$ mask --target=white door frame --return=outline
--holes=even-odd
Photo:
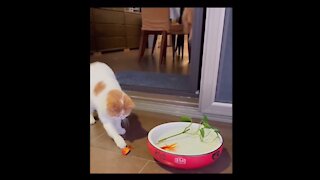
[[[202,69],[199,100],[199,107],[201,112],[207,114],[220,115],[230,117],[232,123],[232,104],[226,103],[216,102],[215,100],[219,66],[221,47],[223,32],[225,13],[225,8],[207,8],[206,15],[205,34],[204,41],[203,54]]]

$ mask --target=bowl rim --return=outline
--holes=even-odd
[[[157,147],[150,139],[151,139],[150,137],[153,132],[157,128],[163,125],[169,124],[182,123],[189,123],[187,122],[167,122],[169,123],[164,123],[157,126],[153,128],[149,131],[147,140],[152,146],[158,150],[163,152],[166,153],[173,155],[180,156],[191,157],[195,157],[207,155],[213,153],[218,150],[223,146],[224,142],[224,141],[220,133],[218,133],[219,135],[220,140],[221,138],[221,143],[219,147],[214,150],[212,150],[212,151],[200,154],[190,155],[184,154],[180,154],[172,152],[169,152]],[[199,124],[201,123],[197,123],[193,122],[195,124]]]

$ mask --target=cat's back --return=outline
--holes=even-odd
[[[90,64],[90,81],[91,89],[92,93],[97,87],[104,87],[104,90],[113,89],[121,89],[121,88],[112,69],[106,64],[101,62],[95,62]]]
[[[90,64],[90,78],[92,83],[95,83],[99,81],[110,81],[116,80],[116,77],[113,71],[107,64],[100,62],[95,62]]]
[[[98,76],[99,77],[106,77],[115,78],[115,75],[111,68],[106,64],[101,62],[95,62],[90,64],[90,77],[94,77]]]

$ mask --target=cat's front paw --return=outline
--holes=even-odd
[[[120,136],[116,136],[114,139],[115,142],[117,146],[121,149],[125,148],[127,144],[126,143],[122,137]]]
[[[127,131],[123,128],[119,128],[121,129],[117,129],[117,131],[120,135],[124,135],[126,132]]]

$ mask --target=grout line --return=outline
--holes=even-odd
[[[147,163],[148,165],[150,161],[149,159],[146,163],[141,169],[138,173],[141,174],[142,170],[147,166]]]
[[[146,158],[141,157],[134,155],[130,156],[132,157],[144,160],[151,161],[153,161]]]
[[[90,137],[90,142],[94,142],[95,141],[103,135],[104,135],[103,131],[102,133],[94,138],[91,139]]]

